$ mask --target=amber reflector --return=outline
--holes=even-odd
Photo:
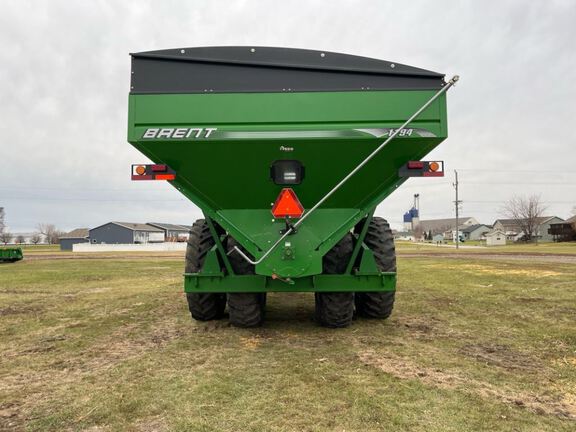
[[[272,213],[275,218],[284,218],[288,217],[293,218],[298,218],[302,216],[304,209],[293,190],[290,188],[284,188],[280,193],[274,204],[272,208]]]

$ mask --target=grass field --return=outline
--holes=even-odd
[[[547,243],[514,243],[503,246],[493,246],[487,247],[477,243],[467,242],[461,244],[460,252],[473,253],[521,254],[541,255],[545,254],[576,255],[576,242]],[[442,253],[458,253],[453,243],[447,245],[437,246],[431,243],[403,241],[397,241],[396,246],[399,251],[412,251],[416,250],[427,251],[435,250]]]
[[[0,430],[175,431],[468,431],[502,430],[517,431],[572,431],[576,429],[576,270],[575,264],[542,261],[533,256],[520,260],[488,260],[479,258],[400,257],[397,303],[393,316],[387,322],[358,320],[350,328],[337,331],[319,328],[312,322],[313,298],[310,294],[269,294],[267,323],[260,329],[235,329],[223,321],[199,324],[190,320],[181,289],[182,257],[169,255],[162,258],[144,256],[113,259],[97,256],[67,259],[43,257],[0,266]]]

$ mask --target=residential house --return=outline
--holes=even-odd
[[[64,251],[65,250],[69,250],[69,251],[73,250],[73,245],[79,243],[85,243],[89,241],[88,237],[89,235],[89,228],[79,228],[74,230],[73,230],[68,233],[64,235],[59,237],[60,250]]]
[[[549,242],[554,241],[554,236],[548,232],[551,225],[565,222],[561,218],[554,216],[544,216],[536,219],[536,226],[535,231],[532,235],[534,240],[542,242]],[[518,241],[523,239],[525,235],[522,230],[516,219],[499,219],[494,222],[493,227],[494,230],[498,229],[505,232],[507,240],[514,241]]]
[[[447,219],[421,220],[418,225],[418,229],[423,232],[427,233],[431,232],[433,236],[437,234],[443,234],[449,231],[451,233],[456,227],[456,218],[449,218]],[[458,219],[459,228],[461,229],[473,225],[478,225],[479,223],[475,218],[471,217],[462,217]],[[448,236],[452,239],[452,233]]]
[[[165,231],[157,227],[146,224],[139,223],[117,222],[110,222],[89,230],[89,238],[91,243],[97,244],[101,243],[112,244],[130,244],[159,243],[164,242],[165,236]]]
[[[153,222],[149,222],[148,225],[162,229],[164,232],[165,241],[170,242],[184,242],[188,240],[190,228],[185,226],[173,224],[161,223]]]
[[[547,234],[551,235],[554,241],[576,241],[576,216],[573,216],[565,221],[557,223],[551,223]]]
[[[462,236],[465,241],[476,240],[484,240],[484,235],[492,230],[492,227],[482,224],[475,224],[471,225],[465,227],[461,229]]]

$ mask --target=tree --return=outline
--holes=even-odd
[[[422,227],[418,224],[413,230],[413,235],[415,240],[422,240],[424,232],[423,231]]]
[[[19,244],[24,244],[26,240],[24,239],[26,238],[22,235],[18,235],[16,238],[16,243]]]
[[[41,241],[41,237],[40,233],[34,233],[31,237],[30,239],[31,243],[35,245],[39,243]]]
[[[546,208],[543,204],[539,195],[531,195],[529,196],[515,196],[506,202],[503,209],[503,212],[506,217],[513,220],[520,229],[523,235],[523,239],[530,242],[537,234],[537,230],[539,223],[539,218],[541,218]]]
[[[12,240],[13,236],[12,234],[6,231],[0,233],[0,242],[4,243],[4,245],[8,244]]]
[[[59,241],[59,237],[61,237],[65,232],[58,230],[54,224],[49,224],[41,223],[43,224],[38,224],[37,229],[40,234],[44,235],[48,244],[57,244]]]
[[[5,214],[4,209],[3,207],[0,207],[0,234],[3,233],[5,228],[4,219]]]

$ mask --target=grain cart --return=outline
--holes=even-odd
[[[231,324],[246,328],[262,324],[267,292],[315,292],[316,320],[327,327],[346,327],[354,317],[387,318],[393,310],[396,281],[395,244],[387,221],[374,215],[375,207],[411,176],[432,177],[443,176],[443,162],[420,160],[447,137],[446,92],[458,78],[446,82],[442,74],[386,61],[329,52],[267,47],[211,47],[160,50],[132,54],[128,141],[154,163],[132,166],[132,180],[166,180],[202,210],[204,218],[193,222],[187,248],[184,286],[192,318],[199,320],[222,319],[227,304]]]
[[[0,248],[0,263],[12,263],[23,259],[23,255],[21,247],[9,247],[7,248]]]

